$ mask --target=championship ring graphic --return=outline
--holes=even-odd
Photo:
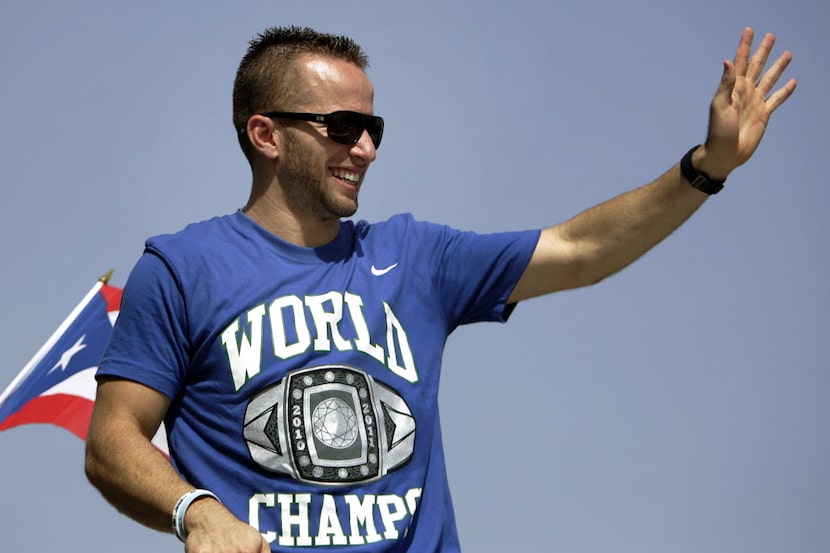
[[[414,417],[404,399],[393,390],[359,369],[341,365],[328,365],[303,369],[287,375],[281,382],[264,390],[251,399],[246,410],[243,434],[253,460],[262,467],[306,482],[335,485],[372,481],[409,462],[413,452],[416,426]]]

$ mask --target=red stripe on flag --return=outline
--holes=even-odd
[[[107,302],[107,306],[106,310],[109,312],[119,310],[122,297],[122,289],[117,287],[104,284],[101,289],[100,292]]]
[[[86,398],[65,394],[55,394],[34,398],[17,411],[0,423],[0,431],[25,424],[51,424],[59,426],[71,432],[83,440],[86,439],[94,403]]]

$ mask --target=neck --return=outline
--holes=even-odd
[[[282,204],[269,201],[263,196],[255,200],[253,198],[243,209],[244,213],[261,226],[284,241],[303,247],[319,247],[329,243],[337,237],[340,229],[340,220],[309,216],[302,218],[291,212]]]

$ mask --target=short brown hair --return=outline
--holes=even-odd
[[[250,146],[245,129],[249,118],[258,113],[277,110],[289,111],[297,100],[295,83],[296,67],[293,62],[299,56],[305,54],[315,54],[348,61],[365,70],[368,66],[368,58],[361,47],[352,38],[317,32],[309,27],[271,27],[260,33],[249,43],[249,47],[237,70],[233,91],[233,122],[243,151],[250,161]]]

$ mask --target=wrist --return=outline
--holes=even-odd
[[[681,159],[679,166],[682,177],[692,188],[709,195],[717,194],[723,187],[725,181],[725,177],[721,178],[714,177],[704,170],[700,170],[700,165],[695,165],[695,155],[699,161],[703,160],[702,165],[707,166],[706,162],[705,153],[699,154],[704,146],[698,145],[689,150]],[[701,165],[701,161],[696,162]]]
[[[704,143],[695,149],[692,154],[691,159],[692,166],[699,172],[705,175],[710,179],[716,181],[725,181],[730,173],[731,169],[726,169],[714,159],[707,149]]]
[[[172,528],[175,535],[183,542],[185,542],[189,533],[192,529],[197,528],[207,520],[205,507],[211,504],[218,507],[221,503],[216,495],[212,491],[201,489],[197,489],[188,492],[181,496],[177,502],[172,512]]]

